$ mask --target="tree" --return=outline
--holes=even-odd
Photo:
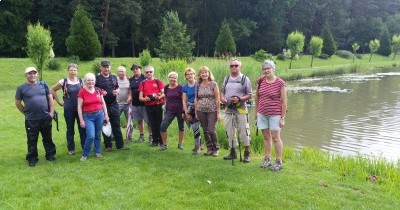
[[[309,48],[311,56],[312,54],[311,63],[311,69],[313,65],[313,61],[314,57],[317,57],[321,54],[322,50],[323,43],[323,39],[317,36],[312,36],[311,40],[310,41]]]
[[[222,56],[227,57],[232,56],[236,54],[236,46],[234,38],[231,30],[230,29],[229,25],[226,20],[224,20],[221,25],[219,32],[219,34],[215,42],[215,49],[217,56]]]
[[[353,43],[352,45],[353,57],[353,64],[355,61],[356,54],[360,47],[361,46],[357,43]]]
[[[335,54],[336,50],[336,44],[332,34],[328,26],[326,26],[322,29],[321,36],[324,41],[322,51],[323,54],[328,54],[326,55],[331,56]]]
[[[70,55],[77,55],[80,59],[85,60],[92,60],[100,54],[101,46],[97,35],[95,31],[92,23],[82,6],[78,5],[71,22],[70,30],[69,28],[70,33],[66,40],[66,44],[67,50]]]
[[[293,58],[303,51],[304,46],[304,42],[305,38],[302,32],[301,32],[296,31],[289,34],[287,39],[286,42],[287,47],[290,49],[291,53],[291,58],[289,66],[289,69],[291,69],[291,66]]]
[[[178,13],[174,11],[168,11],[163,20],[163,29],[160,36],[160,48],[157,50],[161,59],[167,60],[176,59],[176,58],[180,59],[184,59],[187,61],[191,59],[192,55],[192,51],[195,45],[194,41],[192,41],[190,36],[186,34],[186,25],[179,20]]]
[[[379,49],[378,52],[380,55],[389,56],[391,54],[390,43],[390,37],[389,32],[387,28],[388,27],[384,27],[384,28],[380,37],[381,44]]]
[[[398,35],[393,35],[392,40],[391,46],[392,46],[393,59],[394,61],[397,55],[400,51],[400,34],[396,34]]]
[[[376,39],[372,40],[370,40],[369,45],[370,53],[370,57],[369,62],[371,61],[373,53],[374,53],[379,49],[380,45],[380,40]]]
[[[46,29],[39,23],[35,24],[37,25],[28,25],[27,40],[27,53],[28,55],[36,66],[39,72],[39,80],[42,80],[43,72],[44,68],[46,65],[50,57],[50,53],[52,49],[52,41],[50,31]]]

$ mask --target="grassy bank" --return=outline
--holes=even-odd
[[[176,122],[169,129],[169,149],[163,153],[145,144],[128,144],[131,150],[106,153],[102,161],[91,156],[86,162],[80,163],[80,155],[68,156],[66,146],[64,120],[60,120],[60,133],[53,129],[54,139],[57,146],[57,160],[53,162],[45,161],[42,145],[38,143],[40,163],[34,168],[27,167],[24,158],[26,151],[26,138],[23,124],[24,119],[14,106],[15,88],[25,81],[22,70],[32,63],[27,59],[0,59],[0,112],[3,113],[0,122],[2,142],[0,161],[0,209],[156,209],[282,209],[396,209],[399,205],[400,171],[396,164],[379,159],[369,159],[362,157],[343,157],[306,148],[299,151],[288,148],[284,150],[284,170],[276,173],[258,168],[262,158],[262,135],[256,136],[252,126],[253,154],[251,164],[243,164],[236,161],[233,167],[230,161],[223,161],[222,156],[228,154],[227,150],[222,149],[220,157],[214,158],[201,156],[195,157],[190,154],[193,143],[190,132],[185,134],[185,151],[177,150]],[[286,70],[287,62],[278,62],[278,74],[283,76],[300,74],[305,76],[312,71],[332,71],[338,68],[352,68],[352,61],[335,57],[325,62],[317,60],[312,70],[308,69],[309,60],[305,57],[298,61],[294,61],[292,70]],[[387,68],[397,64],[387,58],[375,56],[372,63],[362,60],[357,61],[357,72],[372,72],[382,67]],[[199,58],[191,65],[197,69],[202,65],[206,65],[215,71],[219,82],[227,71],[227,62],[214,59]],[[243,58],[244,72],[252,79],[260,74],[260,64],[249,58]],[[46,71],[43,78],[51,84],[65,76],[66,70]],[[138,59],[126,58],[114,58],[110,60],[115,71],[116,66],[122,64],[129,66]],[[91,70],[97,60],[92,62],[80,62],[80,76]],[[227,144],[221,122],[218,126],[218,135],[223,146]],[[64,68],[67,64],[67,59],[59,59]],[[159,60],[154,59],[154,66],[160,65]],[[56,106],[61,116],[63,108]]]

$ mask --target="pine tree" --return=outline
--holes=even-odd
[[[215,47],[216,55],[219,56],[232,56],[236,54],[236,46],[233,35],[228,23],[224,20],[220,28],[219,34],[217,38],[215,43]]]
[[[335,54],[337,47],[336,49],[336,44],[332,34],[328,26],[326,26],[322,29],[321,33],[321,37],[324,41],[323,44],[322,53],[324,54],[328,54],[326,55],[331,56]]]
[[[165,60],[178,59],[183,59],[187,61],[192,58],[192,51],[195,45],[194,41],[192,41],[190,36],[186,33],[186,25],[179,20],[178,13],[174,11],[168,11],[163,20],[163,29],[160,36],[160,48],[156,50],[158,53],[161,59]]]
[[[92,60],[99,55],[101,50],[101,46],[97,35],[94,29],[92,21],[89,18],[86,12],[82,6],[78,5],[73,17],[71,21],[70,30],[69,28],[70,34],[66,40],[66,44],[67,50],[70,55],[77,55],[82,60]]]
[[[389,32],[387,28],[388,27],[384,27],[383,31],[380,37],[380,45],[381,43],[379,50],[378,49],[378,54],[386,56],[389,56],[391,54],[390,37]]]

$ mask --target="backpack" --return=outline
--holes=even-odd
[[[67,78],[64,78],[63,87],[63,97],[65,98],[69,98],[69,95],[67,91],[68,91],[67,86]],[[81,87],[83,87],[83,82],[81,78],[78,78],[80,86]]]
[[[241,82],[240,82],[245,93],[246,95],[247,93],[247,86],[246,82],[247,76],[243,74],[241,80]],[[229,75],[225,77],[224,79],[223,92],[225,96],[225,94],[226,86],[229,81],[230,75]]]

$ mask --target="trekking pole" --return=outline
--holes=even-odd
[[[238,140],[237,138],[239,149],[239,155],[240,159],[239,159],[241,163],[242,161],[241,148],[240,137],[238,134]],[[237,115],[235,115],[235,121],[237,125]]]
[[[230,153],[231,153],[232,166],[234,166],[234,157],[235,151],[234,138],[235,132],[233,113],[231,113],[232,126],[231,131],[231,149]]]

